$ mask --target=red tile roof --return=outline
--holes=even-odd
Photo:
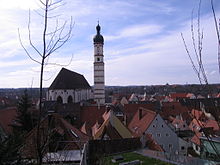
[[[186,98],[188,93],[170,93],[170,97],[173,99],[184,98]]]
[[[213,128],[214,131],[219,131],[220,130],[218,122],[214,120],[209,120],[205,122],[205,126],[206,128],[210,127]]]
[[[199,132],[200,129],[204,126],[204,122],[200,121],[196,119],[193,119],[190,124],[189,127],[193,132]]]
[[[128,126],[131,121],[133,117],[140,107],[142,107],[146,109],[154,110],[155,108],[154,104],[125,104],[124,107],[124,115],[126,115],[126,122]]]
[[[6,134],[10,134],[12,133],[12,129],[11,125],[14,124],[15,121],[14,121],[16,118],[17,112],[17,108],[15,107],[10,107],[3,110],[0,110],[0,127],[2,127]]]
[[[140,136],[138,137],[142,136],[143,132],[145,132],[152,122],[156,116],[157,114],[153,111],[147,109],[141,108],[139,108],[137,112],[135,114],[133,118],[128,127],[132,132],[133,134],[134,132],[134,136]],[[141,113],[142,117],[140,119],[140,115]]]
[[[198,145],[200,145],[200,143],[201,145],[200,138],[202,135],[203,134],[198,132],[192,137],[191,142],[192,142]]]
[[[185,124],[187,123],[182,120],[177,118],[176,118],[172,121],[172,125],[176,128],[183,130],[188,130],[189,128],[187,124]]]
[[[101,123],[103,122],[103,120],[102,116],[106,110],[106,107],[101,105],[99,109],[98,106],[83,106],[81,109],[80,115],[81,119],[81,124],[84,128],[81,127],[81,129],[84,129],[88,134],[89,135],[91,136],[91,129],[94,125],[96,122]]]
[[[191,117],[189,113],[190,109],[189,109],[185,106],[181,105],[181,103],[179,102],[163,102],[162,106],[162,110],[161,115],[165,118],[169,118],[171,116],[175,117],[181,114],[183,118],[183,120],[189,120]]]
[[[202,111],[194,109],[193,108],[191,112],[192,118],[196,118],[198,120],[206,120],[206,116],[205,115]]]
[[[43,140],[45,140],[49,135],[51,136],[55,135],[56,138],[54,138],[50,137],[49,142],[53,141],[52,145],[55,145],[55,149],[64,148],[66,149],[64,150],[70,150],[79,149],[79,147],[82,147],[84,143],[88,141],[90,138],[85,134],[73,126],[65,120],[59,115],[57,114],[53,114],[52,113],[51,118],[48,116],[41,121],[40,126],[40,134],[42,135],[41,140],[42,138],[41,143],[44,144]],[[26,158],[36,158],[37,151],[36,148],[36,143],[37,127],[35,127],[28,133],[25,139],[24,147],[22,149],[22,156]],[[46,145],[45,153],[48,152],[49,146],[50,145]],[[57,135],[59,135],[59,136],[63,138],[57,138]],[[47,139],[47,141],[45,141],[49,144]],[[49,121],[50,119],[50,124],[49,125]],[[50,132],[50,134],[47,133]],[[50,151],[53,152],[55,151]]]

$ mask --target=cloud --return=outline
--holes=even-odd
[[[163,35],[160,35],[154,38],[144,39],[140,37],[133,42],[133,47],[129,47],[122,49],[115,48],[115,51],[111,49],[111,52],[115,52],[115,54],[108,53],[111,56],[106,63],[106,70],[107,74],[106,79],[107,84],[121,85],[148,84],[165,84],[166,82],[177,83],[189,82],[190,83],[197,83],[199,82],[193,70],[184,47],[180,34],[182,32],[185,34],[187,43],[193,56],[194,56],[192,46],[190,30],[190,22],[187,21],[184,27],[168,32]],[[203,22],[204,35],[205,34],[203,41],[203,58],[204,66],[208,74],[209,81],[213,83],[215,82],[219,82],[219,77],[215,71],[218,67],[216,53],[217,45],[213,46],[216,41],[216,36],[215,31],[211,25],[213,21],[212,17],[203,16],[201,19]]]
[[[134,25],[121,30],[118,34],[107,36],[105,36],[105,40],[107,41],[111,41],[113,40],[126,38],[133,37],[133,38],[142,37],[149,35],[157,34],[161,32],[163,28],[161,25],[149,25],[146,24],[142,25]]]
[[[186,53],[179,32],[183,32],[190,50],[192,52],[190,32],[190,16],[191,8],[194,3],[189,0],[182,2],[167,1],[139,0],[135,1],[131,0],[110,0],[112,1],[104,0],[64,0],[66,4],[55,10],[53,14],[61,15],[61,22],[67,20],[71,15],[76,22],[73,30],[74,35],[70,42],[50,57],[49,62],[52,63],[67,64],[73,53],[73,62],[67,68],[82,74],[87,78],[91,85],[93,84],[93,48],[92,37],[96,33],[95,27],[99,18],[102,29],[102,33],[105,39],[104,52],[106,71],[106,81],[107,85],[154,84],[159,84],[183,82],[198,82]],[[22,39],[28,48],[27,32],[28,14],[28,9],[39,9],[37,4],[35,7],[34,2],[39,0],[3,0],[0,9],[0,21],[2,25],[0,28],[1,33],[0,40],[0,66],[1,70],[0,87],[14,87],[29,86],[34,78],[34,86],[39,85],[39,73],[40,67],[28,58],[18,42],[17,28],[20,28]],[[204,46],[203,51],[206,70],[210,78],[210,82],[218,82],[218,72],[211,72],[217,70],[216,58],[217,54],[216,38],[212,15],[208,15],[206,10],[201,16],[201,23],[204,30]],[[32,27],[33,40],[38,48],[42,48],[40,44],[42,37],[41,27],[43,22],[33,10],[32,13],[31,29]],[[49,86],[52,81],[63,66],[50,65],[45,67],[45,79],[44,86]],[[55,26],[50,24],[49,29],[52,30]],[[216,15],[220,15],[219,11]],[[203,16],[206,12],[206,17]]]
[[[31,9],[35,9],[38,8],[37,3],[36,5],[36,0],[1,0],[0,10],[1,9],[10,9],[19,8],[25,10],[27,10],[31,8]]]

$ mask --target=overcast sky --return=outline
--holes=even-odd
[[[59,23],[70,20],[71,15],[74,22],[73,35],[69,42],[58,51],[50,56],[49,62],[64,65],[68,64],[72,56],[72,62],[66,68],[84,75],[91,85],[93,85],[93,37],[96,33],[96,28],[98,19],[101,27],[101,33],[104,37],[105,41],[104,47],[105,69],[105,77],[106,85],[137,85],[174,84],[190,84],[199,82],[193,70],[185,50],[181,36],[181,32],[184,34],[186,42],[189,47],[191,54],[193,55],[190,29],[191,21],[191,13],[194,8],[195,25],[195,29],[197,24],[198,0],[111,0],[63,0],[63,5],[52,12],[50,16],[59,16],[60,20]],[[0,20],[1,24],[0,29],[0,88],[39,87],[39,75],[40,65],[32,61],[26,54],[19,43],[18,32],[19,27],[22,40],[27,49],[30,50],[27,42],[28,36],[28,14],[30,8],[31,16],[31,30],[33,43],[41,50],[42,26],[43,19],[39,14],[41,11],[38,0],[0,0]],[[203,47],[203,56],[205,68],[210,83],[220,83],[217,61],[217,40],[215,28],[210,4],[210,0],[202,0],[201,11],[201,28],[204,32]],[[44,87],[49,87],[52,82],[63,66],[47,65],[45,69],[44,83]],[[214,0],[214,4],[217,17],[220,18],[220,0]],[[54,30],[53,20],[50,20],[49,25],[51,31]],[[30,51],[34,58],[39,59],[36,53]]]

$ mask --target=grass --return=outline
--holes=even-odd
[[[114,163],[111,161],[113,158],[113,156],[104,157],[101,161],[102,163],[100,164],[107,165],[118,165],[119,163],[126,162],[134,160],[139,160],[143,163],[140,165],[172,165],[169,163],[165,162],[155,159],[143,156],[137,153],[131,152],[127,153],[119,154],[123,156],[124,160]]]

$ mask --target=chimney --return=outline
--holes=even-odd
[[[143,119],[142,118],[142,114],[143,116],[142,111],[142,110],[143,109],[139,108],[139,120]]]

